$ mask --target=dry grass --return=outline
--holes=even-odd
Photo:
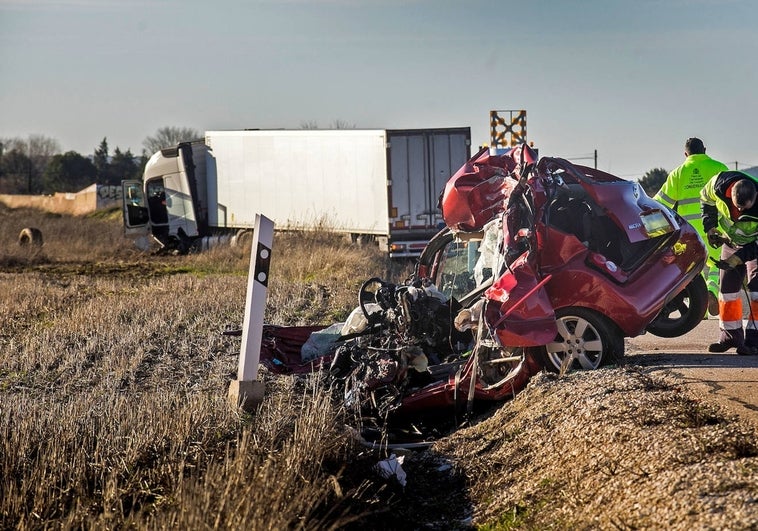
[[[345,478],[344,466],[357,459],[353,441],[340,422],[341,414],[317,386],[288,379],[269,380],[265,404],[255,416],[242,415],[228,406],[226,393],[236,375],[239,340],[220,334],[225,328],[242,323],[250,255],[230,247],[186,257],[158,257],[140,254],[121,238],[119,219],[69,218],[5,209],[0,218],[2,238],[0,336],[0,528],[247,528],[252,529],[327,528],[346,524],[372,502],[371,488]],[[291,325],[351,310],[363,270],[382,257],[371,251],[356,249],[337,236],[309,235],[306,249],[292,234],[275,243],[267,321]],[[41,228],[45,242],[41,249],[19,249],[15,237],[25,225]]]
[[[374,246],[356,247],[344,237],[322,232],[284,233],[277,236],[273,251],[267,320],[275,324],[330,324],[344,320],[352,309],[358,305],[358,291],[362,282],[370,277],[379,276],[388,279],[403,279],[412,271],[406,263],[392,263]]]
[[[650,375],[636,366],[569,374],[561,379],[545,373],[534,378],[522,393],[479,424],[455,434],[436,444],[433,451],[447,456],[467,478],[471,497],[477,501],[475,520],[484,529],[755,529],[758,524],[758,449],[754,430],[715,406],[689,394],[673,378]]]
[[[9,209],[0,202],[0,264],[5,265],[18,261],[25,262],[31,260],[41,263],[53,260],[57,262],[79,261],[84,259],[88,261],[109,260],[125,260],[134,259],[138,254],[135,248],[126,242],[119,222],[120,212],[116,210],[105,211],[93,216],[83,217],[74,217],[49,213],[44,213],[31,209]],[[22,249],[17,244],[19,234],[25,227],[34,227],[42,230],[44,246],[40,249]]]
[[[430,451],[407,454],[408,487],[403,491],[378,478],[371,467],[386,454],[360,447],[343,427],[343,410],[329,400],[315,379],[271,378],[263,371],[267,389],[263,406],[253,417],[229,408],[226,391],[236,375],[239,339],[220,333],[243,322],[249,254],[229,247],[191,256],[152,256],[137,252],[122,237],[118,215],[76,219],[0,208],[0,433],[0,529],[364,529],[679,529],[754,528],[758,526],[758,463],[755,434],[714,408],[681,392],[674,383],[623,368],[534,379],[527,390],[488,417],[438,442]],[[343,319],[356,304],[359,285],[373,275],[396,281],[406,277],[409,269],[390,263],[372,247],[358,248],[329,233],[289,234],[275,235],[266,321],[277,324],[331,323]],[[42,229],[45,243],[41,249],[19,249],[16,235],[28,225]]]

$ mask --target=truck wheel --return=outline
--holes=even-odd
[[[375,241],[375,236],[370,234],[350,233],[351,243],[356,244],[359,246],[363,246]]]
[[[38,247],[42,247],[43,241],[42,232],[38,229],[33,227],[29,227],[22,229],[18,237],[18,242],[19,246],[24,247],[31,246]]]
[[[558,333],[554,341],[543,347],[535,348],[537,357],[545,369],[555,372],[571,369],[593,370],[618,360],[623,356],[624,348],[623,336],[606,317],[589,309],[578,307],[560,308],[556,313]]]
[[[708,297],[708,290],[703,276],[698,273],[681,292],[664,306],[654,320],[647,326],[646,331],[660,337],[671,338],[680,336],[694,329],[702,320],[706,313]]]
[[[234,247],[237,247],[241,249],[249,249],[252,243],[253,237],[253,231],[249,229],[239,229],[232,239],[230,244]]]

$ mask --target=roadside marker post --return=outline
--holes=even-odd
[[[256,214],[251,253],[241,347],[238,369],[237,380],[231,381],[228,394],[231,407],[240,408],[247,412],[253,412],[262,401],[265,387],[263,382],[257,380],[268,282],[274,227],[273,221],[260,214]]]

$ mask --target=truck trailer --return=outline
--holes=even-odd
[[[416,257],[443,223],[439,197],[447,181],[470,157],[470,127],[394,130],[267,130],[207,131],[203,139],[160,150],[148,160],[142,181],[124,181],[122,195],[125,230],[144,244],[151,239],[163,248],[183,252],[226,238],[234,240],[251,231],[258,213],[273,220],[277,230],[303,230],[324,229],[349,235],[354,240],[374,240],[393,257]]]

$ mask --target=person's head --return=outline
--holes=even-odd
[[[731,190],[731,198],[733,203],[738,210],[742,211],[750,209],[755,204],[758,193],[753,179],[746,179],[741,179],[735,183]]]
[[[685,156],[697,154],[705,154],[705,147],[701,139],[695,137],[691,137],[686,140],[685,145]]]

